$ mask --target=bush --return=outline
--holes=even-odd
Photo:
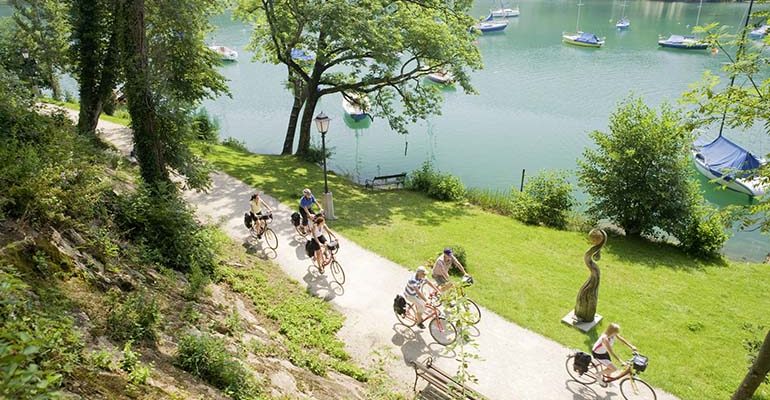
[[[116,220],[122,229],[126,230],[131,238],[143,245],[146,249],[145,255],[146,261],[158,263],[182,271],[194,271],[198,268],[209,276],[213,272],[216,254],[216,250],[211,231],[199,225],[187,205],[173,189],[162,193],[153,192],[143,185],[135,194],[119,198]]]
[[[470,274],[470,272],[467,260],[467,255],[466,251],[463,246],[455,245],[445,247],[451,248],[455,257],[463,266],[466,271]],[[450,274],[455,275],[461,276],[462,272],[457,268],[450,268]],[[429,267],[432,268],[435,261],[435,259],[431,261]],[[439,253],[438,257],[439,256],[444,253]]]
[[[514,192],[513,209],[514,217],[527,224],[538,224],[562,229],[566,227],[569,214],[575,203],[574,197],[572,195],[573,187],[567,180],[566,174],[545,171],[536,175],[527,182],[522,193]]]
[[[706,256],[716,255],[726,239],[720,220],[706,220],[709,212],[704,206],[705,201],[691,175],[690,156],[689,150],[693,139],[689,129],[684,125],[676,111],[667,106],[663,106],[660,114],[646,106],[641,100],[631,98],[619,106],[610,118],[610,134],[597,131],[590,133],[598,148],[584,150],[584,160],[579,160],[579,182],[591,196],[589,212],[594,218],[610,220],[625,230],[627,235],[645,235],[653,237],[661,237],[668,233],[678,239],[683,250],[695,254]]]
[[[244,152],[248,152],[248,148],[246,146],[245,142],[239,140],[231,137],[227,137],[221,141],[221,144],[227,147]]]
[[[444,201],[456,201],[464,198],[466,190],[459,178],[449,174],[442,174],[434,170],[431,163],[426,161],[421,168],[410,173],[407,180],[407,187],[413,190],[422,192],[433,198]]]
[[[244,367],[238,359],[228,352],[223,341],[206,334],[196,335],[189,334],[182,337],[178,345],[176,364],[183,369],[204,380],[227,394],[236,400],[259,399],[261,390],[259,383],[250,370]]]
[[[217,143],[219,139],[219,125],[217,121],[209,115],[205,108],[201,108],[192,115],[192,126],[198,140],[213,143]]]
[[[512,196],[508,192],[485,189],[477,189],[468,189],[466,193],[466,199],[471,203],[479,206],[483,209],[489,211],[502,215],[511,216],[514,214],[514,208],[512,200]]]
[[[156,336],[156,331],[161,321],[161,317],[158,305],[156,299],[152,296],[142,292],[136,292],[129,295],[124,299],[121,299],[118,291],[114,290],[110,292],[109,301],[111,308],[107,318],[107,330],[110,337],[116,340],[125,341],[141,340],[144,339],[154,340]]]
[[[319,165],[323,164],[324,158],[324,153],[322,148],[312,143],[309,147],[307,152],[298,156],[304,161]],[[326,159],[328,160],[332,158],[334,153],[334,148],[326,147]]]

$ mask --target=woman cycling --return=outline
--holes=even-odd
[[[310,249],[313,253],[314,260],[318,268],[320,273],[323,273],[326,263],[323,248],[324,244],[328,241],[324,233],[328,234],[332,238],[336,241],[337,239],[325,223],[325,218],[321,215],[319,215],[315,218],[312,229],[311,227],[312,238],[309,242]]]
[[[308,219],[313,219],[314,214],[312,211],[313,204],[317,205],[319,209],[319,213],[323,213],[323,209],[312,194],[309,188],[305,188],[303,191],[303,195],[300,200],[299,205],[299,212],[302,219],[300,228],[306,233],[308,225]]]
[[[636,347],[620,335],[620,326],[612,322],[594,344],[592,348],[592,355],[604,368],[600,372],[604,379],[599,382],[603,386],[607,386],[606,378],[610,378],[612,372],[617,370],[611,359],[621,360],[616,354],[613,347],[615,339],[618,339],[635,352],[637,350]]]
[[[256,227],[254,226],[254,222],[252,222],[252,227],[257,233],[257,237],[261,239],[261,234],[263,233],[266,226],[265,217],[273,212],[270,206],[262,200],[259,192],[256,192],[251,196],[250,201],[250,210],[252,221],[256,221]],[[263,214],[263,206],[267,212]]]

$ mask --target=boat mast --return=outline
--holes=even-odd
[[[741,38],[737,52],[735,62],[738,62],[743,52],[746,38],[746,32],[750,17],[754,1],[755,0],[750,0],[749,8],[744,21],[744,25],[742,29]],[[722,137],[724,125],[725,123],[727,110],[727,106],[725,106],[720,126],[719,133],[718,137]],[[733,87],[736,76],[733,72],[728,89]]]
[[[699,24],[699,20],[702,8],[702,6],[703,0],[700,0],[699,6],[698,8],[698,12],[696,20],[696,22],[695,26],[698,26]]]
[[[576,27],[576,33],[580,32],[579,28],[580,12],[580,8],[583,4],[578,0],[578,9]]]
[[[625,9],[627,5],[627,0],[624,0],[624,2],[622,8],[622,15],[621,20],[624,19],[625,19]]]

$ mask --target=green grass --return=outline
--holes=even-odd
[[[411,267],[435,256],[447,244],[461,244],[467,251],[469,270],[478,283],[469,290],[469,295],[505,318],[570,347],[588,348],[597,336],[597,331],[585,335],[561,324],[560,319],[573,307],[577,291],[589,274],[581,258],[589,245],[585,234],[523,225],[510,218],[487,212],[467,204],[436,202],[419,193],[404,190],[371,192],[331,173],[329,177],[330,190],[334,193],[336,219],[332,227],[357,243],[402,265]],[[725,261],[705,262],[686,257],[673,246],[611,236],[599,264],[603,273],[598,312],[606,318],[600,329],[609,321],[620,322],[625,336],[650,357],[650,366],[643,376],[652,383],[685,399],[727,399],[746,373],[747,360],[741,341],[747,336],[741,327],[746,322],[770,324],[770,268],[765,265]],[[216,168],[263,190],[292,207],[296,206],[302,187],[309,187],[320,195],[323,188],[322,170],[316,166],[298,161],[295,157],[254,155],[223,146],[212,146],[199,149]],[[765,384],[757,394],[760,399],[770,398],[770,389]]]
[[[72,110],[79,111],[79,103],[68,102],[64,101],[57,100],[50,98],[43,97],[38,99],[40,102],[57,105]],[[131,120],[124,118],[102,114],[100,117],[100,119],[122,125],[129,126]]]

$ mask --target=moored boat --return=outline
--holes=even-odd
[[[562,38],[564,43],[570,44],[578,46],[599,48],[599,47],[603,46],[605,42],[604,38],[598,38],[595,34],[587,32],[579,32],[575,33],[563,33]]]
[[[517,17],[521,14],[518,5],[514,8],[506,7],[504,6],[502,1],[500,1],[500,6],[496,9],[490,10],[490,14],[492,17],[501,18]]]
[[[630,26],[630,21],[628,18],[624,17],[622,17],[616,24],[616,28],[623,30],[624,29],[628,29]]]
[[[757,169],[766,163],[765,159],[760,158],[723,136],[719,136],[714,140],[705,144],[694,144],[692,152],[694,163],[698,171],[711,180],[715,180],[730,189],[753,196],[761,196],[766,193],[767,185],[757,174]]]
[[[758,40],[763,38],[767,35],[770,30],[770,25],[765,24],[760,27],[749,32],[748,36],[752,39]]]
[[[442,71],[437,72],[426,75],[427,79],[435,83],[446,85],[452,84],[454,81],[454,76],[450,72]]]
[[[700,50],[708,48],[708,43],[699,40],[692,36],[675,35],[671,35],[667,38],[660,37],[658,41],[659,46],[666,48],[686,49],[691,50]]]
[[[213,51],[219,55],[222,61],[236,61],[238,58],[238,52],[228,47],[219,45],[214,45],[207,47]]]
[[[343,93],[342,106],[346,114],[350,116],[355,121],[360,121],[371,116],[368,114],[369,104],[369,99],[365,94],[353,93]]]
[[[504,20],[500,21],[492,20],[491,18],[487,18],[487,20],[477,23],[473,28],[484,33],[500,32],[507,28],[508,22]]]

